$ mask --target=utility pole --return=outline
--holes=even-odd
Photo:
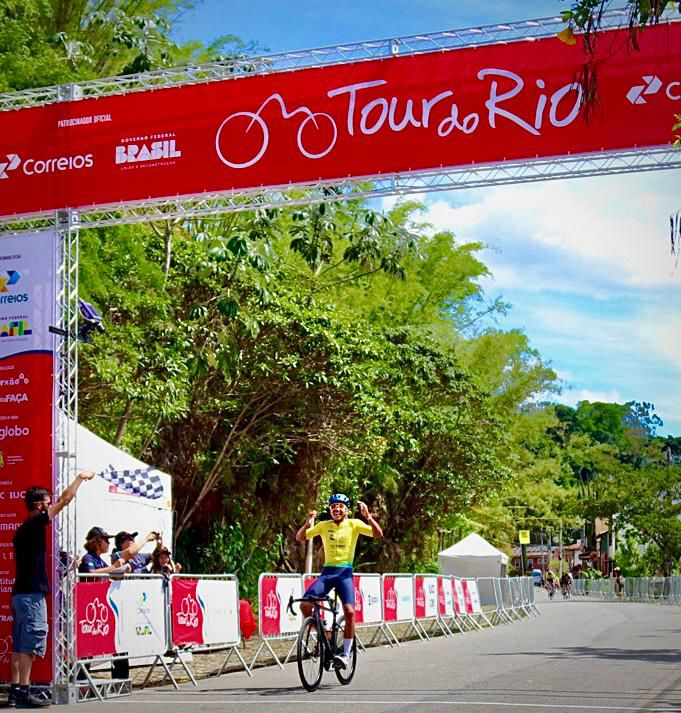
[[[305,573],[308,574],[312,572],[313,558],[313,538],[309,538],[311,539],[306,540],[306,546],[305,569]],[[314,520],[312,524],[314,525]]]
[[[562,518],[559,522],[559,577],[562,577],[563,571],[563,535]]]

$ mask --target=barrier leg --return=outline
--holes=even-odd
[[[263,648],[267,648],[277,664],[281,670],[284,670],[284,667],[276,654],[267,640],[265,638],[261,643],[248,669],[251,670],[256,662]]]
[[[168,678],[176,690],[180,690],[176,680],[173,676],[168,666],[164,660],[162,655],[157,655],[146,677],[142,687],[146,685],[150,677],[152,671],[156,664],[156,662],[160,662],[165,671],[164,678],[160,681],[162,685],[165,681],[167,677]]]
[[[218,677],[222,674],[228,662],[231,657],[232,653],[236,653],[236,654],[247,674],[251,677],[253,676],[249,668],[241,654],[238,650],[236,646],[229,648],[229,652],[219,670],[216,677]]]
[[[376,629],[369,644],[369,647],[373,646],[376,641],[379,634],[384,638],[391,647],[395,645],[399,646],[400,642],[396,638],[394,634],[390,629],[388,625],[382,622]]]
[[[181,656],[181,652],[175,651],[173,660],[170,663],[169,668],[172,668],[174,664],[178,662],[182,667],[189,678],[195,687],[198,687],[198,684],[190,669],[182,658]]]

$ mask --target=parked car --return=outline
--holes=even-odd
[[[543,572],[539,569],[532,569],[531,575],[533,578],[535,586],[542,586],[543,582]]]

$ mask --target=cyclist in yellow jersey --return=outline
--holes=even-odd
[[[322,597],[327,595],[331,589],[335,588],[343,605],[345,622],[344,633],[343,653],[334,656],[334,663],[341,668],[346,668],[354,637],[355,598],[352,568],[357,540],[360,534],[380,538],[384,536],[381,527],[369,512],[365,502],[358,502],[361,516],[367,521],[347,517],[351,503],[345,494],[337,493],[329,496],[328,503],[331,519],[313,525],[317,512],[313,511],[308,514],[307,519],[296,534],[296,540],[302,542],[317,535],[321,536],[324,546],[325,564],[319,577],[306,591],[304,597]],[[300,607],[305,617],[312,614],[312,604],[302,602]]]

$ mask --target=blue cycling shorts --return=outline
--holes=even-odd
[[[353,579],[353,570],[351,566],[343,567],[324,566],[320,575],[310,587],[305,591],[304,598],[312,597],[324,597],[333,589],[335,589],[342,603],[355,606],[355,593]]]

